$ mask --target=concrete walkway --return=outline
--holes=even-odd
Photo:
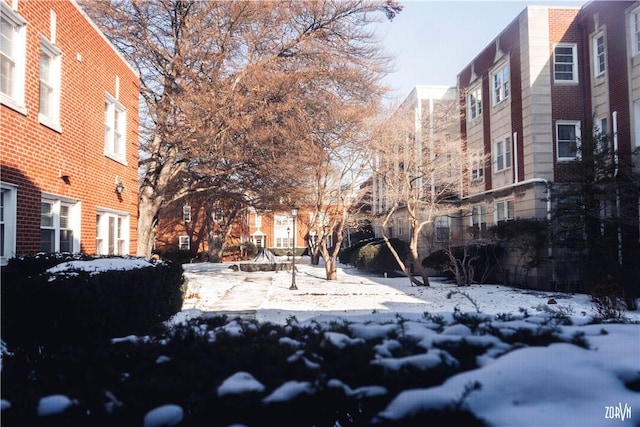
[[[256,313],[265,299],[273,280],[275,272],[245,272],[239,271],[226,274],[224,279],[216,282],[215,286],[211,286],[212,271],[193,272],[185,271],[185,277],[188,281],[188,287],[183,306],[183,310],[190,309],[198,309],[206,314],[215,315],[226,315],[231,318],[237,317],[255,319]]]

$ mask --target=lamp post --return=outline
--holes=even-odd
[[[287,261],[289,261],[290,256],[291,252],[291,248],[290,233],[290,229],[291,228],[287,227]]]
[[[296,219],[298,212],[299,208],[294,205],[291,208],[291,215],[293,218],[293,237],[292,268],[292,281],[291,285],[289,289],[292,290],[298,290],[295,277],[296,273],[295,264],[295,257],[296,225]]]

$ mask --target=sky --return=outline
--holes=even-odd
[[[395,56],[394,66],[395,71],[384,79],[384,83],[393,90],[391,99],[402,101],[416,85],[436,85],[455,86],[457,74],[494,39],[529,5],[541,5],[579,7],[586,3],[585,1],[527,1],[507,0],[499,1],[469,0],[465,1],[401,0],[404,10],[391,22],[383,22],[379,29],[379,34],[387,51]]]
[[[298,291],[289,290],[292,279],[289,271],[247,273],[231,269],[229,263],[196,263],[184,265],[188,286],[183,307],[168,323],[180,323],[194,317],[222,313],[250,314],[258,321],[286,324],[294,319],[301,325],[326,324],[324,339],[338,349],[367,340],[379,340],[373,362],[391,371],[407,368],[427,369],[444,362],[454,364],[458,361],[438,345],[444,342],[466,341],[484,347],[484,353],[477,356],[479,368],[455,374],[436,387],[406,390],[396,395],[377,416],[384,420],[402,420],[420,411],[443,408],[458,400],[467,386],[478,382],[482,386],[464,398],[465,407],[490,425],[499,426],[573,427],[604,426],[637,427],[640,418],[638,394],[624,384],[640,380],[640,311],[626,312],[626,317],[635,324],[588,324],[595,311],[588,295],[536,291],[491,284],[462,287],[434,277],[429,288],[412,286],[406,277],[394,278],[368,274],[342,264],[338,269],[338,280],[329,282],[324,279],[324,265],[311,266],[308,256],[296,259]],[[589,344],[588,350],[565,342],[539,347],[523,347],[505,342],[490,334],[474,333],[466,326],[453,320],[453,310],[488,317],[491,327],[499,328],[504,336],[524,327],[534,334],[541,330],[554,312],[568,315],[573,324],[558,326],[557,334],[569,338],[580,332]],[[315,394],[314,384],[291,379],[270,390],[249,372],[234,372],[217,387],[217,395],[241,395],[245,393],[261,393],[265,405],[294,399],[303,394]],[[66,274],[78,269],[98,273],[107,269],[129,269],[150,267],[151,263],[141,258],[104,261],[73,261],[51,269],[51,274]],[[185,416],[185,409],[173,402],[151,409],[144,418],[143,427],[178,426]],[[72,397],[56,393],[41,397],[38,412],[42,416],[63,412],[78,403]],[[400,326],[403,334],[413,337],[424,352],[406,356],[392,356]],[[373,384],[353,389],[339,378],[333,378],[328,385],[341,389],[348,395],[378,395],[387,391],[383,386]],[[229,322],[219,328],[225,333],[241,334],[244,329],[240,320],[229,314]],[[339,319],[349,320],[349,334],[334,332],[327,326]],[[424,317],[425,312],[443,317],[445,327],[437,332],[434,321]],[[281,345],[291,347],[292,358],[299,357],[295,340],[284,336]],[[115,338],[113,342],[145,340],[144,336]],[[1,399],[0,409],[11,408],[11,402]]]

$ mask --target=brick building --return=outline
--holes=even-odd
[[[0,244],[2,265],[14,255],[41,252],[78,252],[102,254],[127,254],[135,252],[138,211],[138,109],[139,89],[138,76],[74,1],[46,1],[0,0],[2,27],[2,71],[0,77],[0,143],[1,147]]]
[[[462,199],[467,226],[484,229],[489,225],[520,218],[551,218],[551,201],[559,184],[571,180],[569,164],[583,155],[581,142],[592,129],[601,134],[607,150],[629,160],[640,142],[638,136],[640,91],[637,65],[640,24],[638,18],[639,2],[625,1],[614,2],[596,1],[579,8],[529,6],[458,74],[458,89],[461,102],[461,133],[469,158]],[[569,264],[561,248],[549,246],[541,264],[530,271],[528,285],[545,288],[566,284],[580,285],[581,279],[578,266]],[[637,256],[638,223],[619,232],[620,257]],[[511,256],[504,264],[505,281],[522,282],[522,275],[515,279],[518,267],[516,257]],[[637,198],[628,206],[637,213]],[[630,108],[637,108],[632,116]]]

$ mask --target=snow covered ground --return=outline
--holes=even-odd
[[[625,312],[630,324],[589,324],[597,312],[588,295],[556,293],[517,289],[499,285],[476,285],[461,287],[433,278],[430,287],[415,287],[405,278],[374,277],[345,266],[339,270],[338,282],[325,281],[323,266],[311,266],[305,258],[297,261],[296,290],[289,290],[292,280],[291,273],[286,271],[251,273],[235,272],[225,264],[185,264],[185,274],[189,281],[189,292],[182,311],[174,320],[220,309],[230,315],[253,313],[258,321],[284,323],[292,319],[302,322],[349,319],[354,337],[331,337],[336,345],[348,345],[350,339],[374,335],[385,336],[389,319],[399,315],[406,319],[407,333],[418,336],[427,353],[408,361],[382,357],[375,363],[386,363],[392,369],[398,369],[403,363],[424,364],[438,352],[432,343],[444,340],[471,340],[485,343],[499,354],[501,346],[492,335],[475,336],[465,325],[453,325],[438,334],[424,320],[424,314],[441,315],[450,322],[453,310],[490,315],[503,315],[504,321],[496,320],[491,324],[507,331],[522,327],[537,328],[555,313],[570,316],[573,325],[559,326],[561,335],[583,334],[589,345],[589,350],[567,343],[552,344],[546,347],[528,347],[512,350],[501,356],[495,356],[489,351],[484,355],[480,368],[453,376],[440,386],[424,389],[408,390],[398,395],[380,415],[389,420],[397,420],[431,408],[439,408],[461,397],[461,393],[471,384],[478,383],[482,386],[465,397],[465,405],[475,414],[494,426],[640,426],[640,393],[637,389],[640,375],[640,311]],[[230,379],[224,389],[242,388],[247,382]],[[290,384],[288,389],[301,392]]]

